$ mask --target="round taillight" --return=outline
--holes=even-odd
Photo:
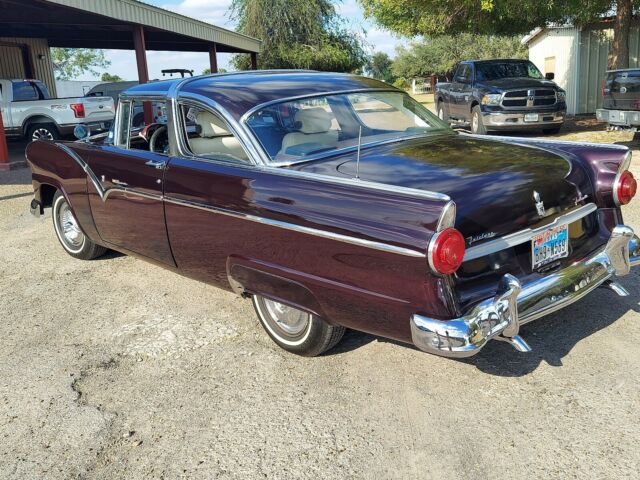
[[[615,192],[618,205],[626,205],[632,200],[636,193],[637,189],[637,182],[633,175],[630,171],[623,171],[620,175],[616,183],[616,188]]]
[[[441,274],[450,274],[454,272],[459,268],[463,261],[465,250],[465,242],[461,233],[457,230],[453,228],[447,228],[436,234],[431,241],[429,248],[429,262],[432,269]]]

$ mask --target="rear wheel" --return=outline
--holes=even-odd
[[[273,300],[268,299],[255,294],[252,298],[254,307],[262,326],[275,343],[289,352],[304,356],[317,356],[334,347],[341,339],[345,331],[344,327],[330,325],[319,317],[309,313]]]
[[[27,133],[27,137],[30,141],[45,140],[52,141],[60,139],[61,137],[55,125],[51,124],[34,124],[29,127]]]
[[[54,196],[52,207],[52,213],[54,228],[59,241],[68,254],[76,258],[81,259],[88,260],[96,258],[104,254],[107,249],[92,242],[82,231],[65,197],[58,190]]]
[[[481,135],[487,134],[487,130],[483,122],[483,116],[481,111],[480,106],[477,105],[472,108],[471,129],[472,133],[476,134]]]

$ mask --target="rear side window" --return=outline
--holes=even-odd
[[[21,81],[23,82],[13,82],[13,101],[17,102],[21,101],[25,101],[36,100],[40,99],[40,92],[32,82]]]

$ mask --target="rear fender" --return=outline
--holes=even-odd
[[[87,186],[87,175],[84,168],[84,161],[78,153],[73,150],[71,142],[66,144],[67,148],[61,147],[58,143],[43,141],[36,141],[29,144],[26,149],[26,157],[31,168],[35,199],[39,201],[43,207],[51,205],[45,205],[51,188],[58,190],[64,195],[83,232],[95,243],[102,244],[93,220],[89,202]]]

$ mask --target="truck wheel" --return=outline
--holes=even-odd
[[[58,189],[54,196],[52,204],[52,215],[55,232],[61,244],[67,253],[75,258],[86,260],[90,260],[99,257],[105,253],[107,249],[94,243],[82,232],[74,215],[66,199]]]
[[[344,327],[330,325],[319,317],[281,303],[254,294],[252,298],[254,307],[262,326],[275,343],[289,352],[310,357],[319,355],[335,346],[341,339],[345,331]]]
[[[477,105],[472,108],[471,129],[472,133],[480,135],[488,134],[483,122],[483,116],[481,111],[480,106]]]
[[[34,124],[28,127],[27,134],[27,138],[31,141],[41,140],[45,140],[52,141],[60,139],[61,137],[55,125],[51,124]]]
[[[560,131],[562,127],[560,126],[561,127],[556,127],[552,128],[542,129],[543,134],[549,135],[558,134]]]
[[[436,110],[438,118],[447,123],[449,123],[449,118],[448,114],[445,109],[442,101],[439,101],[437,104]]]

